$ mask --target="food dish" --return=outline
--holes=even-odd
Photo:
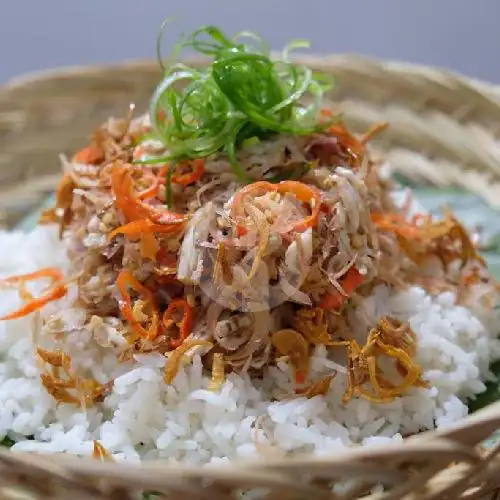
[[[12,249],[14,277],[41,267],[58,267],[44,273],[56,283],[41,302],[51,302],[33,317],[3,323],[5,344],[12,370],[8,375],[20,398],[8,394],[12,419],[4,428],[14,439],[33,434],[34,439],[20,441],[14,449],[90,454],[96,439],[117,458],[168,458],[186,463],[215,463],[233,458],[292,452],[330,453],[341,446],[396,438],[457,420],[468,411],[461,399],[482,391],[489,363],[499,355],[495,329],[497,290],[465,230],[450,213],[439,223],[424,215],[409,199],[397,207],[390,184],[365,150],[369,135],[358,140],[317,101],[312,108],[280,107],[280,101],[301,93],[288,88],[271,109],[234,108],[242,104],[206,93],[214,89],[211,74],[173,68],[195,82],[186,116],[205,127],[177,126],[175,110],[186,93],[165,95],[173,74],[167,75],[152,100],[152,125],[146,119],[111,121],[96,133],[92,144],[65,163],[65,175],[58,189],[58,210],[46,212],[43,221],[52,223],[28,236],[4,235],[5,246]],[[302,91],[310,89],[319,99],[323,82],[308,79],[307,70],[285,65],[284,77]],[[26,334],[33,319],[38,360],[43,362],[42,384],[61,403],[59,407],[44,393],[29,357],[34,341]],[[3,285],[17,286],[30,311],[40,304],[27,297],[23,279],[9,279]],[[188,336],[203,350],[182,367],[182,351],[194,345]],[[151,125],[164,142],[147,141],[135,146]],[[217,53],[230,70],[251,81],[247,66],[235,67]],[[17,268],[16,255],[30,256],[34,269]],[[53,222],[64,229],[64,244],[58,244]],[[215,378],[202,377],[202,366],[215,367]],[[17,306],[5,299],[6,320]],[[177,166],[165,169],[165,149]],[[222,110],[227,121],[215,121],[215,110]],[[221,360],[230,374],[222,378]],[[133,159],[147,163],[129,166]],[[258,64],[267,64],[261,53]],[[230,133],[245,130],[243,137]]]

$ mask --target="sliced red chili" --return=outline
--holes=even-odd
[[[242,224],[245,214],[245,203],[248,198],[254,198],[268,193],[277,192],[283,196],[289,193],[293,195],[300,201],[309,205],[311,209],[311,214],[293,225],[292,229],[299,232],[304,232],[307,228],[316,226],[321,207],[321,194],[319,190],[313,187],[299,181],[283,181],[277,184],[273,184],[266,181],[260,181],[247,185],[238,192],[234,198],[231,211],[231,214],[238,224],[238,235],[246,234],[247,230]]]
[[[195,160],[186,161],[176,164],[173,172],[171,178],[172,183],[186,186],[192,184],[202,178],[205,172],[205,163],[203,159],[193,159]],[[167,164],[163,166],[158,175],[160,184],[166,184],[166,175],[170,166]],[[183,170],[188,169],[187,172]]]
[[[339,280],[340,284],[347,296],[344,295],[335,289],[323,297],[319,305],[322,308],[328,310],[337,310],[348,300],[348,296],[354,292],[356,288],[362,284],[364,280],[363,276],[356,268],[352,267],[346,273],[343,278]]]
[[[159,319],[159,313],[157,308],[155,299],[152,292],[141,283],[128,271],[123,270],[119,273],[116,284],[121,295],[119,303],[120,311],[122,315],[130,324],[139,337],[144,339],[153,340],[158,335]],[[144,298],[146,304],[149,305],[151,312],[150,324],[148,329],[144,328],[140,322],[136,320],[133,309],[131,296],[128,290],[129,288],[135,291]]]
[[[163,316],[162,323],[165,329],[170,329],[174,323],[178,327],[179,333],[178,338],[171,338],[171,347],[177,347],[182,344],[187,337],[188,337],[192,330],[194,322],[194,313],[193,309],[184,298],[179,298],[172,300]],[[181,312],[181,320],[176,322],[173,316]]]
[[[31,299],[25,305],[14,311],[1,317],[0,320],[9,320],[21,318],[41,309],[50,302],[61,298],[65,296],[67,292],[67,286],[61,283],[64,277],[62,271],[56,268],[45,268],[38,271],[22,275],[13,276],[0,280],[0,285],[5,284],[11,285],[15,284],[19,284],[21,288],[20,292]],[[39,297],[32,298],[32,294],[27,294],[24,288],[25,282],[38,280],[43,278],[52,280],[53,286]]]

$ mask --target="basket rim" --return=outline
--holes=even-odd
[[[345,64],[349,62],[355,65],[366,65],[382,67],[389,71],[409,74],[434,73],[436,77],[446,77],[456,79],[475,87],[479,87],[484,91],[488,89],[500,91],[500,85],[445,67],[405,61],[398,59],[374,57],[359,53],[344,52],[342,53],[315,53],[301,54],[294,57],[294,61],[307,65],[325,65],[331,68],[340,63]],[[54,78],[59,79],[67,79],[76,76],[94,76],[104,72],[119,72],[125,69],[149,70],[159,68],[156,60],[147,58],[136,58],[101,64],[65,65],[47,69],[30,71],[17,75],[0,85],[0,89],[13,90],[48,81]],[[187,55],[181,59],[185,62],[195,64],[203,64],[206,58],[194,55]],[[279,52],[273,51],[274,56],[278,56]]]

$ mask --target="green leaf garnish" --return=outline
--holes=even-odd
[[[149,113],[154,133],[164,144],[169,153],[158,161],[177,161],[206,157],[218,152],[223,152],[227,155],[235,173],[242,182],[249,182],[248,175],[237,162],[236,151],[248,138],[260,139],[279,133],[298,135],[307,135],[327,128],[329,123],[319,123],[318,119],[324,92],[332,87],[332,79],[322,73],[314,73],[307,67],[295,64],[289,60],[289,53],[294,49],[310,46],[303,40],[292,42],[284,49],[281,60],[273,61],[270,56],[269,48],[261,38],[250,32],[241,32],[231,39],[215,26],[205,26],[179,41],[172,53],[176,57],[183,48],[190,48],[213,59],[205,69],[198,69],[179,63],[166,67],[162,61],[160,46],[165,22],[160,33],[157,53],[165,75],[151,98]],[[306,105],[301,102],[307,95],[311,102]]]
[[[260,143],[260,141],[259,137],[255,136],[253,136],[243,140],[241,144],[242,148],[247,148],[251,147]]]
[[[495,361],[490,367],[490,371],[495,375],[495,380],[486,383],[486,390],[473,399],[471,399],[467,402],[470,414],[497,401],[500,400],[500,361]]]
[[[12,447],[15,443],[15,441],[10,438],[11,437],[5,436],[3,440],[1,441],[0,446],[6,447],[8,448]]]

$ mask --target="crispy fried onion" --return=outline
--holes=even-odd
[[[291,329],[282,329],[274,333],[271,338],[271,342],[279,355],[288,357],[292,366],[294,374],[294,381],[298,384],[304,384],[309,370],[309,344],[302,334],[295,330]]]
[[[346,346],[348,362],[348,387],[343,397],[343,401],[347,402],[353,397],[360,396],[374,403],[380,403],[389,402],[400,396],[412,386],[427,387],[427,383],[422,378],[422,368],[412,360],[416,352],[416,336],[410,326],[390,317],[383,317],[376,326],[369,333],[366,343],[362,348],[356,340],[351,340],[335,342],[335,345]],[[388,380],[384,375],[377,358],[381,356],[386,356],[395,360],[397,370],[402,377],[401,383],[397,384]]]
[[[166,384],[171,384],[177,375],[181,366],[181,364],[184,359],[191,360],[191,356],[187,355],[188,351],[190,351],[194,348],[199,347],[204,351],[210,350],[213,346],[211,342],[203,340],[189,339],[182,344],[174,350],[167,353],[168,361],[164,371],[164,380]]]
[[[70,224],[73,216],[72,212],[73,192],[77,186],[70,174],[66,173],[61,179],[57,187],[56,194],[56,206],[54,211],[54,215],[58,215],[57,210],[61,211],[61,215],[57,217],[59,224],[59,235],[61,238],[67,226]]]
[[[301,397],[312,398],[319,395],[326,395],[330,389],[331,382],[336,376],[337,372],[333,373],[316,380],[306,387],[296,389],[296,395]]]
[[[85,408],[89,407],[102,400],[108,393],[111,389],[113,382],[111,381],[105,384],[101,384],[94,379],[90,379],[77,376],[72,366],[72,361],[70,355],[59,350],[53,351],[48,351],[41,348],[37,348],[37,353],[42,362],[50,366],[51,368],[50,372],[41,373],[40,378],[42,384],[50,395],[59,403],[71,404]]]
[[[207,390],[214,391],[218,391],[222,386],[224,382],[225,378],[225,367],[224,354],[219,352],[213,354],[212,369],[212,373],[210,382]]]
[[[314,345],[332,345],[333,342],[327,329],[327,324],[323,309],[318,307],[313,308],[302,308],[297,311],[292,321],[292,326],[306,338],[308,342]]]
[[[103,461],[114,461],[114,459],[112,455],[99,441],[95,440],[93,442],[93,449],[92,458]]]
[[[220,283],[225,285],[229,285],[233,279],[233,275],[231,267],[228,261],[228,250],[225,242],[220,242],[217,249],[216,260],[213,271],[213,279],[215,283]],[[258,259],[256,258],[254,262]]]
[[[433,255],[438,257],[446,268],[453,262],[459,260],[463,265],[474,260],[485,266],[485,261],[478,252],[467,231],[448,209],[446,210],[444,220],[435,221],[431,215],[418,215],[408,222],[402,215],[391,213],[372,213],[372,220],[379,229],[393,232],[397,236],[399,244],[408,257],[417,264],[421,264]]]
[[[57,223],[59,223],[61,219],[60,215],[60,211],[56,206],[45,209],[41,212],[38,222],[39,225],[47,225]]]

